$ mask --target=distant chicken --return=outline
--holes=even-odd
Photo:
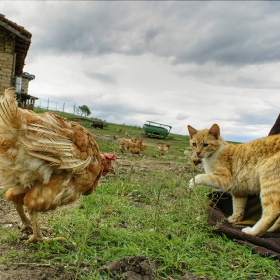
[[[116,135],[112,137],[108,140],[112,142],[117,140],[119,137]]]
[[[147,146],[143,144],[142,140],[138,140],[122,139],[120,143],[120,149],[122,153],[126,150],[131,150],[129,151],[133,154],[140,154],[141,151],[145,150]]]
[[[170,148],[171,144],[164,144],[166,145],[159,146],[155,149],[161,154],[159,155],[165,155],[169,150],[169,146]]]
[[[120,144],[119,148],[120,146],[120,150],[123,154],[124,151],[129,149],[130,141],[129,139],[121,139]]]
[[[138,136],[134,136],[136,137],[132,137],[131,141],[137,143],[137,142],[139,138]]]
[[[136,154],[140,155],[141,151],[145,150],[147,146],[142,143],[142,140],[140,140],[135,142],[131,141],[130,146],[130,148],[129,149],[132,154]]]
[[[6,190],[6,199],[13,202],[22,222],[21,230],[32,230],[33,232],[26,243],[55,240],[61,240],[61,238],[50,239],[43,237],[39,224],[38,213],[56,209],[59,206],[66,205],[76,200],[82,195],[89,195],[94,191],[101,176],[114,171],[112,162],[117,158],[114,154],[101,154],[98,145],[89,131],[82,126],[75,122],[67,121],[61,117],[52,113],[37,114],[31,111],[18,108],[14,95],[14,89],[9,88],[0,98],[0,190]],[[29,219],[25,213],[24,205],[29,213]]]

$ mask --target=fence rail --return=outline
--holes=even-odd
[[[69,106],[64,103],[51,102],[48,98],[48,100],[43,100],[39,99],[41,100],[37,100],[35,104],[35,107],[38,108],[55,111],[65,112],[68,113],[77,114],[79,110],[79,106],[78,106],[75,104],[72,105],[72,107]]]

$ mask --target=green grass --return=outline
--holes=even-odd
[[[187,159],[182,159],[182,153],[188,146],[188,137],[172,134],[165,140],[148,138],[143,133],[141,128],[109,124],[102,130],[92,128],[84,123],[97,137],[100,148],[105,151],[118,151],[118,146],[108,140],[110,136],[118,134],[118,130],[121,126],[124,130],[118,135],[123,136],[124,132],[141,136],[149,147],[143,152],[144,158],[160,161],[172,160],[183,164],[176,174],[164,171],[160,172],[136,172],[133,167],[133,161],[142,161],[142,157],[130,157],[132,163],[130,171],[126,173],[117,173],[101,179],[98,187],[92,195],[83,197],[75,208],[62,207],[57,211],[46,214],[54,235],[66,237],[70,243],[62,244],[55,242],[30,245],[27,249],[19,251],[12,249],[6,258],[0,258],[0,263],[11,264],[17,262],[37,262],[54,266],[63,264],[66,269],[77,279],[85,280],[94,279],[114,279],[97,269],[109,262],[128,256],[146,255],[155,261],[157,265],[157,279],[178,279],[183,275],[192,273],[198,276],[207,276],[211,279],[280,279],[280,268],[279,261],[253,254],[251,249],[237,244],[225,236],[216,234],[207,222],[207,194],[210,190],[202,187],[195,190],[189,190],[187,186],[192,174],[191,168],[186,172]],[[172,143],[168,158],[158,158],[153,157],[155,146],[166,142]],[[2,235],[1,243],[7,242],[11,244],[18,242],[16,232]]]
[[[279,268],[279,262],[253,254],[249,248],[238,245],[224,236],[216,235],[206,222],[206,216],[205,207],[207,190],[202,188],[195,192],[186,190],[184,174],[181,178],[170,178],[170,174],[162,174],[157,177],[157,183],[153,182],[148,183],[146,178],[134,180],[133,176],[129,179],[110,177],[106,182],[102,182],[94,194],[83,198],[80,202],[79,207],[71,211],[64,208],[51,214],[49,222],[53,227],[53,231],[57,236],[61,235],[67,238],[75,247],[69,248],[58,243],[32,245],[22,255],[18,256],[16,251],[11,252],[10,261],[24,258],[45,263],[59,264],[63,262],[64,266],[79,279],[108,279],[106,275],[98,273],[98,268],[111,261],[127,256],[145,255],[157,261],[157,279],[166,279],[170,276],[177,280],[182,275],[189,273],[208,276],[212,279],[275,279],[272,277],[280,277]]]

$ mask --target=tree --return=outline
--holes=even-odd
[[[90,108],[89,110],[88,106],[84,105],[80,106],[79,106],[77,110],[77,113],[81,115],[81,116],[85,115],[83,116],[89,116],[91,113]]]

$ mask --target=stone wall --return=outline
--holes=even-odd
[[[22,77],[22,92],[26,94],[28,94],[29,79]]]
[[[13,74],[14,64],[14,50],[15,40],[11,37],[9,33],[3,29],[0,28],[0,94],[2,94],[5,88],[7,88],[11,86],[12,79],[14,72]]]

